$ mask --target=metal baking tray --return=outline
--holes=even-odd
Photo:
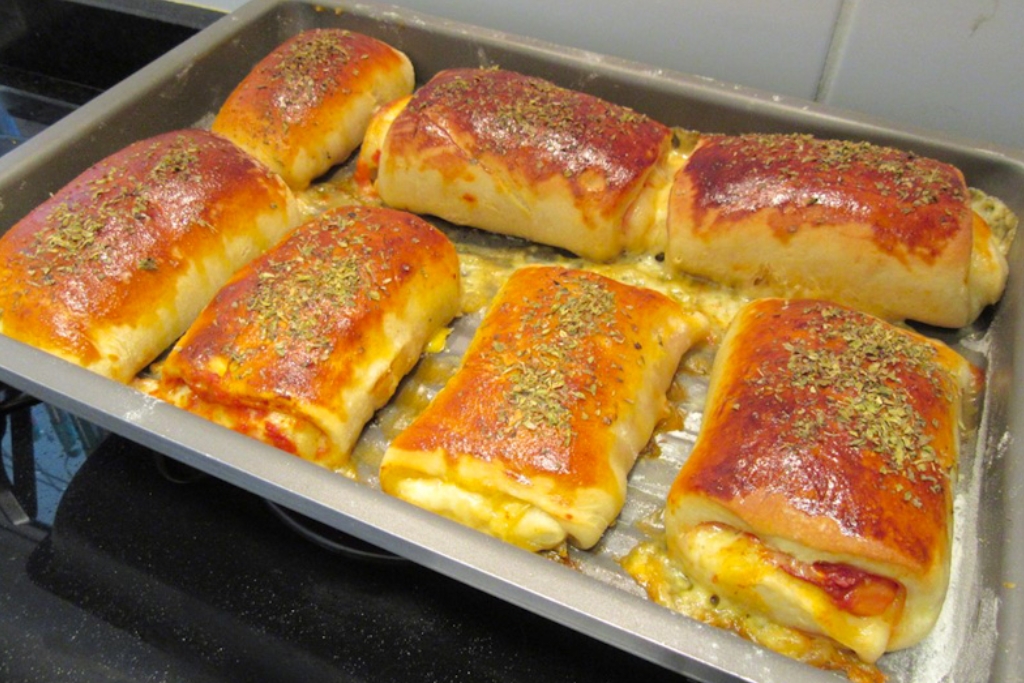
[[[718,132],[802,132],[890,144],[958,164],[972,185],[1000,198],[1024,217],[1024,153],[967,143],[768,93],[482,29],[385,6],[335,2],[254,1],[221,20],[0,160],[0,232],[5,231],[46,197],[96,161],[138,139],[206,121],[256,62],[292,34],[311,27],[338,26],[379,37],[410,55],[421,83],[443,67],[495,65],[540,76],[635,108],[669,125]],[[0,380],[162,453],[328,525],[684,675],[701,681],[826,682],[837,677],[769,652],[734,635],[678,615],[647,600],[638,590],[518,549],[391,498],[375,490],[220,427],[0,335]],[[1024,671],[1024,504],[1024,440],[1024,370],[1021,366],[1024,314],[1020,283],[1024,250],[1018,238],[1010,255],[1011,273],[1005,297],[976,327],[956,332],[930,331],[984,359],[989,372],[980,430],[963,458],[957,500],[953,579],[939,626],[922,646],[884,657],[881,665],[892,681],[1013,681]]]

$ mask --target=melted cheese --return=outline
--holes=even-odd
[[[556,518],[539,507],[512,496],[496,494],[479,486],[463,485],[437,478],[410,476],[398,479],[393,492],[398,497],[523,548],[533,551],[557,547],[567,539],[567,532]]]
[[[686,574],[697,583],[710,586],[743,607],[767,615],[774,622],[806,632],[822,634],[853,650],[866,662],[874,662],[885,652],[893,629],[893,621],[900,616],[902,602],[895,599],[883,613],[867,616],[858,616],[838,606],[825,590],[790,573],[756,537],[725,526],[704,524],[693,528],[681,538],[673,539]]]
[[[676,174],[685,164],[699,136],[680,130],[673,130],[673,144],[670,150],[663,154],[645,181],[644,185],[624,219],[624,231],[623,244],[626,253],[647,254],[663,254],[667,247],[667,233],[668,209],[673,180]]]
[[[971,309],[980,310],[986,306],[999,300],[1003,292],[1008,266],[1006,256],[1002,249],[1002,244],[995,232],[981,215],[975,212],[973,219],[973,240],[967,286],[967,292]]]
[[[664,538],[660,536],[656,539],[636,545],[622,560],[622,566],[646,591],[650,599],[679,613],[719,628],[727,629],[776,652],[818,668],[840,671],[857,683],[883,683],[886,679],[876,665],[866,663],[850,650],[839,647],[834,640],[777,623],[760,613],[754,612],[714,588],[714,584],[696,583],[668,553]]]

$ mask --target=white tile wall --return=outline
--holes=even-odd
[[[846,0],[846,6],[821,99],[828,103],[875,113],[895,120],[1024,149],[1024,3],[1011,0]]]
[[[405,7],[583,49],[637,60],[664,68],[670,68],[808,98],[815,95],[842,0],[772,0],[694,0],[584,1],[521,0],[504,4],[474,0],[398,0]]]
[[[1011,0],[518,0],[393,0],[407,8],[465,22],[793,96],[810,99],[888,119],[898,125],[913,126],[989,144],[1024,149],[1024,2]],[[226,11],[237,9],[245,0],[182,0]]]

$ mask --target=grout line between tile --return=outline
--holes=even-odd
[[[842,61],[842,52],[847,42],[853,21],[852,17],[859,0],[842,0],[834,27],[822,71],[815,94],[815,101],[824,103],[831,93],[837,71]]]

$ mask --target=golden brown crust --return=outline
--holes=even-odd
[[[493,69],[454,69],[440,72],[418,91],[390,127],[381,156],[377,188],[384,202],[422,213],[434,213],[447,219],[559,246],[595,258],[610,258],[621,251],[623,217],[652,169],[670,143],[670,129],[636,112],[589,95],[558,87],[547,81],[509,71]],[[525,216],[519,225],[516,208],[525,213],[553,199],[573,224],[562,226],[532,226]],[[433,182],[454,195],[446,197],[416,195],[406,186],[422,175],[437,175]],[[514,210],[492,210],[507,203]]]
[[[752,534],[772,549],[797,558],[776,565],[829,593],[840,611],[880,596],[875,576],[895,581],[908,592],[903,617],[894,624],[891,647],[902,647],[919,640],[935,621],[945,592],[950,557],[952,501],[959,447],[962,399],[980,388],[981,374],[947,346],[851,309],[822,301],[765,299],[748,304],[736,317],[725,338],[714,367],[704,421],[695,448],[669,491],[665,526],[671,543],[692,562],[697,546],[681,550],[694,529],[715,524]],[[855,601],[836,588],[852,585],[847,567],[869,574],[868,591]]]
[[[828,298],[891,319],[911,319],[955,328],[970,323],[984,306],[999,299],[1005,282],[1005,267],[998,258],[972,264],[976,221],[963,175],[953,166],[903,151],[862,142],[817,139],[806,135],[753,135],[705,137],[677,175],[669,202],[669,261],[680,270],[741,286],[758,286],[775,295]],[[996,271],[991,278],[972,272],[972,266]]]
[[[741,135],[707,137],[686,163],[684,174],[690,177],[694,197],[690,204],[696,233],[725,229],[731,223],[772,208],[768,221],[777,239],[785,241],[796,227],[863,221],[871,227],[875,247],[900,260],[913,257],[931,263],[953,243],[970,235],[972,213],[968,204],[969,194],[961,172],[951,165],[895,149],[859,142],[816,139],[806,135]]]
[[[535,184],[556,176],[566,177],[575,195],[582,197],[594,191],[588,185],[588,173],[601,177],[604,204],[625,190],[654,162],[661,142],[668,134],[664,126],[631,110],[579,92],[564,89],[541,79],[503,70],[458,69],[441,72],[417,92],[393,130],[393,142],[420,149],[434,149],[452,134],[467,143],[461,148],[473,157],[502,157],[512,172]],[[458,173],[458,163],[449,172]]]
[[[569,487],[607,485],[609,466],[595,455],[608,451],[608,432],[586,428],[589,421],[609,426],[615,418],[620,393],[629,394],[634,376],[631,366],[641,357],[645,340],[634,333],[676,306],[652,290],[634,290],[596,275],[559,269],[523,269],[481,325],[461,370],[430,412],[395,440],[396,447],[423,450],[445,447],[453,459],[466,452],[486,461],[500,460],[525,477],[556,471]],[[453,419],[476,426],[453,435],[450,428]],[[630,298],[630,308],[615,306],[627,291]]]
[[[125,382],[179,336],[230,273],[281,237],[294,224],[296,215],[292,195],[279,179],[227,141],[204,131],[183,129],[133,144],[90,168],[19,222],[0,241],[0,328],[3,332]]]
[[[670,501],[684,495],[709,497],[736,514],[760,534],[785,537],[822,551],[853,554],[880,561],[896,562],[923,574],[948,555],[948,522],[958,449],[959,370],[964,362],[944,347],[846,308],[813,301],[762,300],[748,306],[728,338],[727,363],[721,368],[697,446],[672,488]]]
[[[459,298],[458,260],[453,246],[443,234],[416,216],[395,210],[363,207],[339,207],[298,228],[286,241],[239,272],[218,294],[163,363],[160,396],[181,396],[176,387],[186,384],[193,398],[181,404],[211,416],[236,408],[231,426],[244,433],[255,434],[292,453],[302,452],[295,436],[265,428],[268,413],[278,411],[315,423],[328,437],[321,453],[301,454],[333,466],[343,464],[366,419],[389,399],[398,382],[420,357],[424,343],[457,313]],[[227,407],[205,411],[203,402]]]
[[[455,479],[468,459],[503,472],[495,484],[481,481],[459,482],[469,487],[494,488],[485,494],[518,496],[562,520],[579,534],[575,540],[585,547],[594,544],[621,507],[625,492],[625,477],[664,409],[664,394],[683,352],[703,330],[702,322],[684,314],[678,304],[659,293],[626,285],[593,273],[556,267],[526,267],[516,271],[497,297],[467,351],[461,368],[419,418],[393,441],[380,470],[383,489],[392,493],[398,489],[397,479],[420,466],[424,475],[434,467],[423,464],[439,453],[443,461],[439,467]]]
[[[291,187],[302,190],[314,178],[345,160],[361,141],[363,131],[376,107],[413,90],[413,68],[405,55],[379,40],[346,30],[334,29],[314,29],[297,34],[261,60],[225,101],[212,125],[212,130],[228,137],[282,175]]]

